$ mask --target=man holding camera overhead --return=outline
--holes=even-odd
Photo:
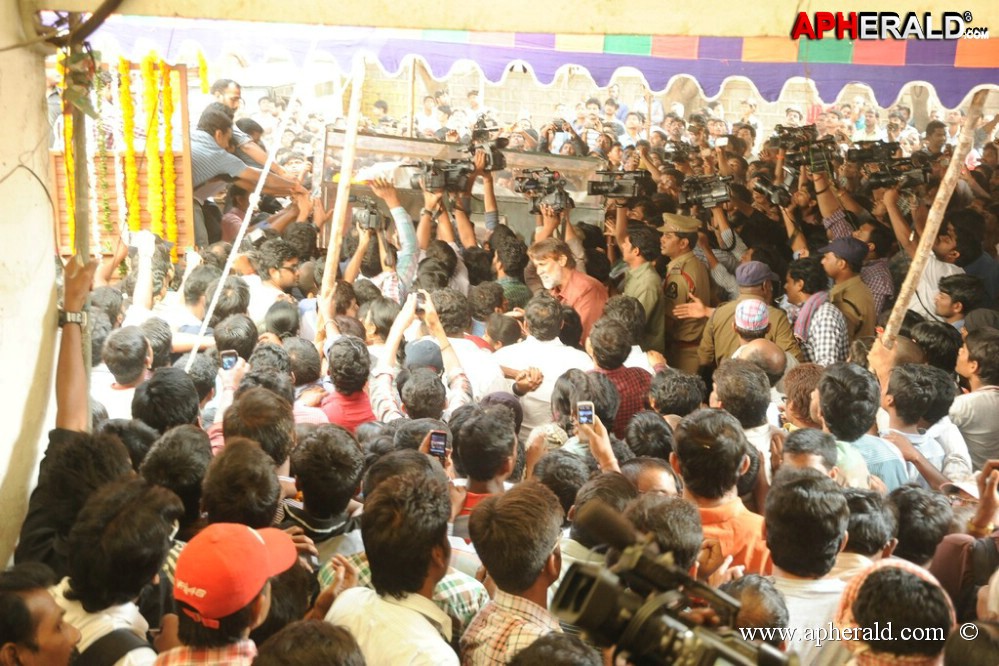
[[[687,303],[695,296],[705,302],[711,302],[711,291],[709,275],[706,267],[694,255],[693,250],[697,242],[700,224],[696,219],[671,213],[663,213],[664,224],[657,229],[661,232],[661,252],[670,258],[664,288],[664,296],[666,324],[666,357],[670,366],[695,375],[699,369],[698,348],[706,322],[704,318],[692,319],[678,319],[673,314],[673,307]]]

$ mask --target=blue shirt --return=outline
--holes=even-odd
[[[988,306],[994,306],[999,298],[999,263],[987,253],[983,252],[979,257],[964,267],[965,272],[982,280],[989,299]]]
[[[902,458],[896,448],[889,442],[879,437],[867,434],[848,444],[859,451],[866,463],[870,473],[879,477],[885,484],[889,492],[909,482],[909,476]]]

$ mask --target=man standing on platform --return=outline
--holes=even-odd
[[[699,222],[694,218],[664,212],[663,218],[665,224],[657,229],[663,234],[660,243],[662,253],[671,259],[668,265],[663,298],[666,323],[666,357],[670,366],[695,375],[699,369],[698,348],[706,322],[703,318],[678,320],[673,313],[675,306],[690,303],[693,296],[708,304],[712,300],[708,270],[692,253],[698,239]]]
[[[627,268],[621,287],[622,293],[638,300],[644,308],[646,317],[646,325],[643,337],[640,343],[644,351],[653,350],[663,353],[665,344],[665,306],[662,281],[653,264],[660,254],[661,247],[659,235],[655,230],[644,224],[636,222],[629,223],[627,206],[619,205],[617,211],[615,234],[622,258]]]

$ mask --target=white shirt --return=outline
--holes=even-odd
[[[481,400],[484,396],[494,392],[509,391],[509,384],[503,375],[500,365],[491,353],[481,348],[472,341],[462,338],[452,338],[448,338],[458,358],[459,362],[471,385],[473,396],[476,401]]]
[[[123,388],[115,388],[115,381],[114,377],[107,368],[106,364],[102,364],[93,368],[91,375],[91,385],[90,394],[93,399],[105,407],[109,419],[132,419],[132,414],[131,406],[135,391],[135,387]]]
[[[981,469],[987,460],[999,458],[999,394],[999,386],[985,386],[974,392],[956,397],[950,409],[949,417],[958,428],[965,439],[974,468]]]
[[[950,480],[955,481],[963,480],[972,476],[972,466],[967,444],[959,429],[948,416],[945,416],[926,430],[926,435],[935,439],[943,448],[946,454],[943,464],[942,471],[943,475]]]
[[[251,318],[258,328],[262,330],[267,312],[284,292],[268,283],[262,282],[258,284],[250,286],[250,299],[247,314]]]
[[[81,632],[81,640],[77,647],[81,653],[98,640],[113,631],[120,629],[129,629],[144,640],[149,627],[136,605],[131,602],[111,607],[96,613],[87,613],[79,602],[67,599],[65,595],[69,587],[69,580],[67,576],[51,590],[57,604],[66,611],[64,621],[76,627]],[[152,666],[158,657],[152,647],[134,649],[115,662],[113,666]]]
[[[744,429],[744,433],[748,441],[756,448],[760,455],[760,464],[765,472],[768,485],[772,479],[771,464],[771,452],[770,448],[771,438],[771,424],[768,422],[759,427]]]
[[[633,345],[630,353],[623,365],[630,368],[640,368],[645,370],[655,377],[656,372],[650,363],[646,354],[639,345]]]
[[[965,273],[963,269],[955,265],[941,261],[931,252],[919,280],[915,293],[915,298],[910,301],[909,310],[916,312],[929,320],[940,320],[936,314],[934,305],[935,297],[939,290],[939,279],[946,276]]]
[[[366,588],[352,588],[339,595],[324,619],[332,624],[344,626],[355,637],[367,664],[399,664],[435,666],[459,664],[458,657],[447,642],[451,639],[452,625],[450,617],[430,600],[417,594],[411,594],[401,599],[380,596],[373,590]]]
[[[493,354],[493,358],[500,366],[520,370],[535,366],[543,373],[543,381],[537,390],[528,393],[520,398],[524,414],[521,432],[521,441],[525,441],[531,430],[552,420],[551,399],[556,380],[568,370],[574,368],[586,371],[592,370],[594,366],[591,358],[583,351],[566,346],[558,338],[548,341],[540,341],[529,335],[524,341],[500,349]]]
[[[826,577],[819,579],[794,579],[775,575],[774,583],[778,590],[784,595],[789,615],[788,628],[796,629],[797,640],[788,643],[786,651],[798,654],[801,664],[811,664],[815,662],[820,652],[829,645],[835,645],[835,642],[824,643],[822,648],[816,647],[815,641],[804,641],[803,636],[807,629],[813,636],[818,628],[823,628],[828,632],[829,624],[833,619],[842,593],[846,587],[846,582],[837,578]]]

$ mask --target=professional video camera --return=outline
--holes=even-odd
[[[807,144],[799,145],[795,152],[785,154],[784,165],[794,170],[798,170],[803,166],[807,166],[811,173],[834,173],[833,156],[839,150],[834,137],[826,137],[820,140],[814,140]]]
[[[883,162],[895,159],[895,155],[900,149],[900,144],[896,142],[872,141],[859,141],[854,144],[856,147],[848,149],[847,154],[847,160],[851,162],[865,163],[874,162]]]
[[[715,207],[730,200],[730,194],[728,183],[732,181],[732,176],[724,176],[711,175],[707,176],[688,176],[684,180],[678,202],[682,206],[697,206],[706,209]]]
[[[788,151],[798,150],[807,145],[812,143],[818,139],[818,133],[815,125],[799,126],[801,127],[777,125],[775,128],[775,134],[778,141],[778,147]]]
[[[410,184],[413,189],[420,189],[422,179],[423,185],[428,192],[446,191],[451,192],[466,192],[470,175],[475,169],[472,160],[462,159],[442,160],[422,161],[412,165],[421,171],[411,177]]]
[[[638,196],[650,196],[656,192],[655,182],[648,171],[644,170],[635,171],[595,171],[600,180],[587,181],[587,194],[593,196],[606,196],[610,198],[632,198]]]
[[[379,211],[378,204],[375,200],[370,197],[350,197],[349,201],[355,204],[352,215],[352,219],[353,223],[363,230],[373,229],[374,230],[381,230],[385,228],[385,220]]]
[[[572,199],[565,190],[566,181],[558,171],[552,171],[546,167],[541,168],[523,169],[521,175],[514,177],[513,191],[527,195],[533,204],[528,213],[533,214],[539,213],[541,205],[550,205],[557,213],[572,205]]]
[[[636,665],[707,664],[718,666],[774,666],[798,663],[797,656],[787,654],[768,644],[757,644],[744,640],[733,626],[741,604],[729,596],[693,578],[674,565],[671,554],[661,555],[648,537],[638,540],[632,525],[607,505],[595,499],[581,510],[577,519],[589,532],[621,552],[621,557],[610,570],[594,564],[573,563],[552,601],[553,611],[560,619],[581,629],[589,640],[602,647],[615,646],[617,653]],[[718,614],[724,628],[713,628],[696,624],[682,615],[682,611],[694,605],[694,599],[708,601]]]
[[[924,161],[914,157],[891,159],[879,161],[877,165],[878,169],[868,174],[867,183],[872,188],[890,188],[900,184],[903,190],[912,188],[919,184],[927,183],[930,172],[930,168]]]
[[[785,183],[776,184],[764,175],[757,175],[756,181],[753,185],[753,189],[767,197],[768,201],[772,204],[781,207],[786,207],[790,205],[792,198],[790,189]]]
[[[509,143],[508,138],[496,138],[490,142],[490,133],[499,129],[499,127],[489,127],[485,117],[480,117],[473,126],[471,143],[468,150],[473,157],[478,150],[483,150],[486,156],[485,171],[500,171],[506,168],[505,155],[501,152]]]
[[[676,141],[667,141],[663,147],[664,153],[663,159],[668,162],[677,163],[677,162],[684,163],[688,161],[690,146],[684,142]]]

